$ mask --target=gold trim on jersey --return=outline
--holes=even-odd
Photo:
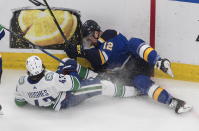
[[[105,62],[105,58],[102,52],[99,50],[99,52],[101,60],[101,61],[102,66]]]
[[[106,41],[104,39],[100,37],[98,40],[99,42],[104,43]]]

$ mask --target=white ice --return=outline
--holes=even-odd
[[[25,74],[25,71],[13,70],[4,70],[2,79],[2,83],[0,85],[0,102],[3,108],[4,115],[0,115],[0,131],[177,131],[199,131],[199,83],[193,83],[189,82],[172,80],[162,79],[155,79],[156,82],[166,89],[173,95],[186,101],[194,107],[192,111],[188,113],[179,115],[175,114],[173,110],[169,109],[168,106],[158,103],[146,97],[138,97],[125,99],[108,97],[100,96],[89,99],[79,105],[75,107],[60,111],[61,112],[55,112],[51,110],[42,109],[35,107],[30,106],[26,106],[21,108],[16,106],[14,102],[14,96],[15,86],[18,79],[21,75]]]

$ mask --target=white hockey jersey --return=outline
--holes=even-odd
[[[43,107],[47,107],[53,105],[60,92],[67,91],[72,91],[76,90],[80,88],[80,84],[77,78],[72,76],[66,75],[62,75],[54,72],[48,71],[47,72],[46,70],[45,75],[39,82],[34,84],[29,82],[28,79],[28,74],[27,76],[23,76],[19,78],[16,89],[15,98],[18,101],[25,102],[25,101],[32,105],[37,106]]]

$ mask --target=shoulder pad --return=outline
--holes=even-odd
[[[107,41],[111,39],[116,36],[117,36],[117,31],[115,30],[109,30],[111,29],[104,31],[102,35],[101,34],[101,38],[105,41]]]

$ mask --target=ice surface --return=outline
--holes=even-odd
[[[137,97],[125,99],[116,98],[100,96],[87,100],[79,105],[75,107],[60,111],[61,112],[55,112],[51,110],[41,109],[36,107],[28,106],[21,108],[16,106],[14,102],[14,96],[15,86],[18,79],[21,75],[25,74],[25,71],[13,70],[4,70],[3,75],[2,82],[0,86],[0,102],[3,108],[4,115],[0,115],[0,131],[177,131],[199,131],[199,83],[194,83],[181,81],[161,79],[155,79],[156,82],[166,89],[173,95],[184,100],[193,105],[194,109],[190,112],[185,114],[180,115],[176,115],[173,110],[169,109],[167,106],[153,101],[146,97]]]

